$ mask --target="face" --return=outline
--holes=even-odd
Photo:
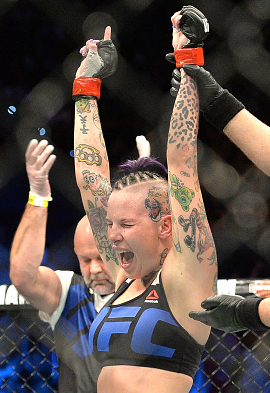
[[[107,268],[101,259],[95,244],[94,238],[90,229],[88,225],[84,230],[80,230],[75,234],[74,243],[74,250],[78,258],[80,265],[81,272],[88,287],[91,287],[97,294],[101,295],[105,295],[110,294],[114,292],[115,286],[113,281]]]
[[[149,210],[146,205],[146,200],[149,193],[149,185],[143,184],[138,184],[123,189],[113,191],[109,199],[108,206],[107,220],[108,224],[108,233],[109,239],[120,260],[121,266],[124,270],[127,276],[134,279],[143,278],[155,271],[161,270],[161,260],[160,256],[163,249],[159,237],[160,221],[154,221],[151,217]]]

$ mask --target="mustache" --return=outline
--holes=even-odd
[[[96,280],[105,280],[111,282],[112,282],[112,280],[108,275],[104,274],[97,274],[93,275],[90,275],[90,283]]]

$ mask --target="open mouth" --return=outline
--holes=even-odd
[[[134,257],[134,253],[133,253],[129,251],[128,252],[124,252],[120,253],[121,266],[124,267],[130,264],[130,262],[133,258]]]

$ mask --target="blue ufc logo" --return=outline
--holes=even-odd
[[[130,344],[130,347],[133,352],[143,354],[155,356],[172,357],[176,349],[160,345],[154,344],[151,341],[153,333],[157,323],[161,321],[175,326],[179,326],[172,317],[169,312],[159,309],[151,308],[146,310],[145,310],[139,318],[134,329]],[[89,332],[89,354],[93,353],[93,346],[94,336],[99,326],[105,317],[107,321],[103,323],[98,334],[97,343],[97,350],[100,351],[108,352],[111,336],[113,334],[127,334],[135,316],[140,311],[141,307],[129,307],[122,306],[111,309],[110,315],[110,308],[106,308],[102,309],[93,322]],[[128,319],[125,321],[117,321],[117,319],[121,319],[123,318]],[[110,319],[114,319],[114,321],[109,321]]]

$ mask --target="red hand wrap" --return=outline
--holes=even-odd
[[[203,49],[202,47],[199,47],[195,48],[184,48],[177,50],[174,51],[174,58],[175,56],[176,64],[177,68],[181,68],[184,64],[189,64],[202,66],[204,63],[204,58]]]
[[[79,78],[74,79],[72,96],[75,101],[78,95],[79,96],[94,96],[98,98],[100,98],[100,91],[101,81],[99,78],[87,77],[79,77]]]

